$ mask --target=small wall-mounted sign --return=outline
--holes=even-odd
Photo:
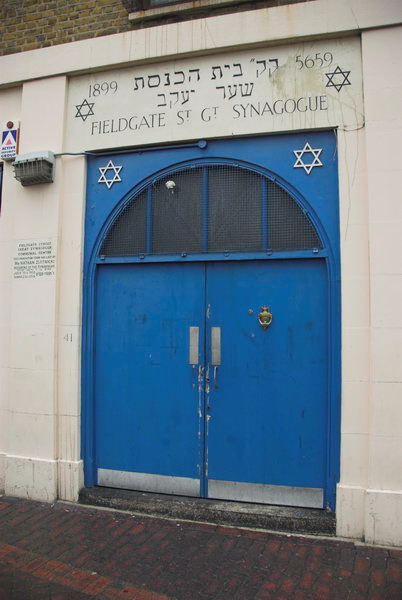
[[[23,279],[45,279],[46,277],[55,275],[56,261],[56,245],[54,240],[49,237],[44,239],[25,239],[17,241],[14,257],[14,279],[22,280]]]
[[[11,160],[15,158],[18,152],[19,132],[19,121],[9,121],[5,122],[3,126],[1,142],[0,159],[5,160]]]

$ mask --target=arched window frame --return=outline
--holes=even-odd
[[[321,255],[326,254],[325,245],[319,223],[312,210],[296,191],[291,189],[274,174],[244,162],[234,161],[227,159],[203,159],[173,165],[145,180],[128,194],[110,217],[102,232],[98,253],[99,259],[113,262],[130,258],[161,260],[171,260],[186,257],[210,259],[218,258],[246,254],[262,254],[266,255],[290,253],[294,256],[298,254],[312,253]],[[283,247],[269,243],[269,197],[265,202],[261,199],[261,232],[262,242],[258,248],[230,248],[222,247],[211,251],[208,247],[208,230],[210,223],[205,211],[208,211],[208,197],[205,198],[210,169],[233,169],[258,178],[261,183],[261,189],[266,189],[265,196],[269,187],[282,194],[283,198],[292,203],[298,216],[310,230],[314,239],[308,246],[294,247]],[[203,173],[202,223],[199,234],[203,236],[203,247],[188,250],[185,246],[169,251],[154,251],[152,239],[152,229],[153,208],[152,195],[156,185],[164,186],[183,174],[195,172],[197,170]],[[107,252],[105,248],[113,230],[138,199],[146,203],[146,210],[142,210],[142,219],[146,215],[146,231],[142,231],[142,238],[146,240],[142,248],[131,252]],[[174,187],[164,190],[167,195],[178,193]]]

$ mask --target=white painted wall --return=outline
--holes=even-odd
[[[368,481],[365,532],[367,540],[383,543],[401,543],[402,537],[402,291],[402,212],[401,193],[402,171],[402,67],[400,59],[402,52],[402,26],[386,31],[372,31],[364,34],[362,40],[365,84],[369,221],[370,259],[371,378],[371,386],[369,404],[369,424]]]
[[[194,21],[89,40],[0,58],[0,121],[21,118],[21,152],[42,149],[62,152],[66,139],[64,127],[69,74],[176,56],[207,53],[265,43],[293,41],[299,37],[361,31],[365,109],[365,128],[338,132],[342,277],[342,329],[343,337],[341,482],[338,487],[337,521],[339,534],[385,544],[402,545],[402,437],[400,425],[402,414],[402,239],[401,232],[402,130],[402,27],[369,28],[402,23],[402,3],[398,0],[338,0],[318,0],[314,2]],[[24,188],[14,180],[11,166],[6,164],[0,225],[0,487],[5,486],[6,493],[44,500],[54,500],[57,496],[75,501],[82,482],[82,465],[80,459],[80,348],[83,224],[85,192],[85,160],[82,156],[57,158],[55,183]],[[52,239],[57,250],[56,274],[43,279],[13,280],[12,259],[17,241]],[[6,88],[23,81],[23,86]]]
[[[52,500],[56,497],[56,416],[57,354],[55,342],[57,319],[57,266],[55,275],[32,279],[11,279],[11,308],[8,375],[9,381],[8,392],[5,488],[6,494]],[[12,178],[12,168],[7,164],[6,183],[4,192],[5,204],[12,215],[11,258],[15,253],[17,244],[21,242],[51,240],[57,253],[59,238],[59,210],[62,179],[62,169],[58,170],[54,183],[50,185],[43,184],[25,188]],[[62,149],[66,84],[66,77],[56,77],[51,79],[28,82],[23,85],[21,100],[21,122],[20,153],[49,148],[56,152]],[[13,268],[9,261],[8,269]]]
[[[81,263],[85,177],[85,159],[81,157],[57,158],[54,183],[23,187],[14,178],[11,164],[5,164],[4,204],[0,222],[2,311],[1,316],[1,385],[0,484],[7,494],[51,501],[58,496],[74,501],[82,484],[82,467],[80,459],[80,392],[79,387],[80,375]],[[21,118],[20,153],[44,149],[60,152],[63,148],[65,103],[67,79],[61,76],[25,83],[22,89],[6,91],[0,94],[0,119]],[[51,240],[57,255],[55,275],[32,279],[13,279],[13,260],[18,242]]]
[[[360,204],[361,208],[352,241],[349,234],[341,238],[343,279],[342,285],[343,327],[342,468],[338,490],[338,533],[343,536],[363,537],[370,542],[393,545],[402,545],[402,381],[402,318],[400,309],[402,302],[402,219],[401,196],[402,168],[402,68],[399,58],[402,52],[402,27],[370,31],[362,33],[363,75],[365,106],[365,127],[358,159],[361,173],[363,196],[351,194],[351,203],[340,202],[344,221],[353,205]],[[347,227],[343,222],[344,236]],[[349,169],[355,170],[351,161]],[[355,281],[348,281],[349,274]]]
[[[3,199],[0,217],[0,493],[4,490],[5,478],[5,458],[7,454],[9,433],[9,406],[11,399],[10,383],[11,379],[11,334],[12,312],[12,269],[11,269],[13,250],[14,222],[15,215],[12,202],[8,200],[13,196],[13,190],[17,187],[13,177],[11,165],[4,164]],[[18,121],[21,115],[21,88],[17,87],[0,92],[0,123],[6,122],[9,120]]]
[[[338,131],[338,142],[340,214],[341,276],[342,302],[342,378],[341,419],[341,483],[338,487],[337,502],[337,525],[340,536],[361,538],[364,533],[364,493],[367,483],[368,423],[369,369],[370,360],[369,343],[370,330],[369,311],[369,257],[367,187],[367,173],[365,147],[365,128],[349,132]]]
[[[86,174],[86,159],[82,156],[59,158],[57,162],[63,168],[63,185],[61,197],[61,207],[60,220],[62,224],[59,243],[59,267],[61,275],[58,288],[58,327],[56,331],[57,340],[56,345],[58,353],[58,380],[57,385],[58,421],[57,447],[58,465],[58,497],[72,501],[77,500],[79,490],[83,485],[83,466],[80,457],[81,397],[80,388],[81,366],[81,330],[82,258],[83,246]]]
[[[363,254],[358,251],[345,253],[346,248],[343,242],[343,337],[342,464],[341,481],[338,490],[338,533],[345,536],[362,537],[371,542],[402,545],[402,484],[401,475],[402,443],[400,425],[402,414],[402,323],[399,309],[402,299],[401,205],[402,155],[400,144],[402,129],[402,106],[400,102],[402,74],[398,58],[402,50],[402,28],[396,28],[364,32],[362,38],[365,115],[364,143],[360,155],[364,180],[361,219],[360,249],[367,248]],[[360,263],[356,278],[361,280],[360,294],[356,289],[350,298],[346,289],[353,290],[346,279],[357,258]],[[349,315],[354,306],[357,311],[351,320],[352,336],[347,330]],[[347,357],[350,350],[354,351],[355,357]],[[359,340],[353,345],[352,338]]]

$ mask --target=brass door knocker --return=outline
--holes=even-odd
[[[268,306],[261,306],[261,311],[258,316],[258,320],[261,326],[265,329],[267,329],[271,323],[273,318]]]

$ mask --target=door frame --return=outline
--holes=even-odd
[[[335,511],[336,485],[339,481],[340,461],[341,327],[340,269],[339,250],[339,233],[337,239],[331,239],[315,210],[306,198],[289,182],[276,173],[263,166],[240,159],[199,157],[178,161],[174,160],[170,162],[166,157],[167,166],[150,174],[136,184],[120,198],[104,220],[103,224],[96,236],[87,246],[87,235],[84,263],[83,300],[82,363],[82,403],[81,452],[84,463],[85,486],[96,486],[96,457],[94,419],[95,404],[94,400],[93,375],[95,292],[97,265],[106,263],[182,262],[228,260],[271,260],[297,258],[325,258],[327,270],[328,300],[328,368],[326,482],[324,508]],[[243,167],[265,176],[277,183],[287,191],[309,217],[323,245],[323,250],[316,250],[313,257],[311,251],[254,252],[250,253],[238,252],[223,257],[222,253],[196,254],[189,256],[176,255],[127,257],[123,258],[103,258],[98,255],[106,234],[114,220],[131,200],[154,180],[176,169],[196,164],[225,164]],[[184,154],[189,152],[188,145],[179,150]],[[87,205],[89,194],[89,181],[87,182]],[[128,150],[126,154],[130,156],[133,152]],[[111,152],[106,155],[111,157],[115,154]],[[91,157],[89,161],[97,159]],[[120,155],[122,151],[115,153]]]

